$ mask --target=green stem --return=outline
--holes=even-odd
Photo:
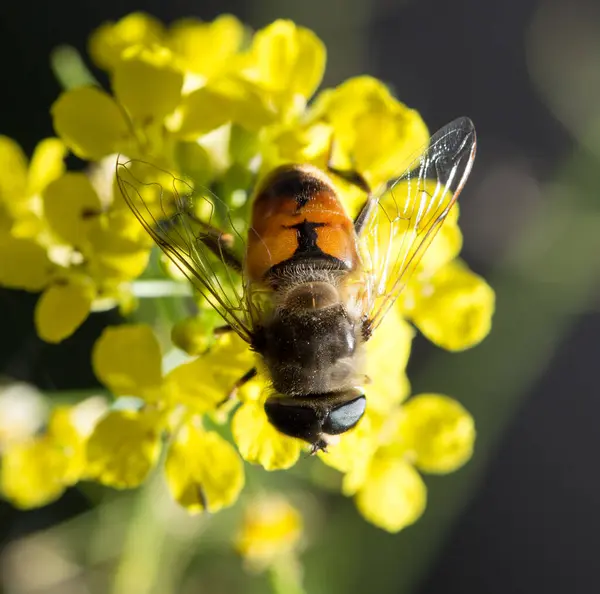
[[[114,578],[111,594],[178,594],[181,577],[196,549],[193,545],[207,526],[207,516],[191,517],[183,517],[186,512],[176,507],[166,490],[158,471],[141,490],[128,527],[121,557]]]
[[[297,558],[292,556],[286,556],[279,559],[269,570],[270,583],[274,594],[305,594],[305,590],[302,583],[302,568]]]
[[[91,73],[84,62],[79,53],[74,47],[67,45],[61,45],[52,50],[50,57],[50,66],[56,78],[64,90],[69,90],[78,87],[88,85],[100,85]]]
[[[44,391],[44,396],[50,400],[54,405],[74,405],[88,398],[96,396],[103,396],[111,399],[110,393],[105,388],[98,386],[97,388],[50,391]]]
[[[135,296],[139,298],[154,298],[180,296],[192,296],[192,290],[189,284],[170,280],[140,280],[132,282],[132,291]]]

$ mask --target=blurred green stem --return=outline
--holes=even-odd
[[[302,584],[302,568],[297,558],[292,556],[285,556],[278,560],[269,570],[270,583],[274,594],[306,594]]]
[[[64,90],[69,90],[81,86],[99,84],[87,67],[78,51],[74,47],[67,45],[61,45],[52,50],[50,57],[50,65],[54,75]]]
[[[132,291],[135,296],[139,298],[154,298],[180,296],[192,296],[192,290],[188,282],[184,283],[168,280],[140,280],[132,282]]]
[[[157,472],[140,491],[129,523],[121,557],[115,573],[112,594],[178,594],[181,577],[195,549],[190,543],[197,542],[207,523],[206,518],[185,518],[185,525],[181,525],[181,518],[174,516],[186,513],[177,509],[166,492],[161,473]]]

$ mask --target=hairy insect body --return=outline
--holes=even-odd
[[[360,273],[360,263],[353,223],[346,213],[329,179],[317,169],[307,166],[284,166],[274,171],[263,184],[254,201],[252,228],[249,235],[246,263],[248,276],[252,282],[261,282],[273,290],[275,306],[257,336],[255,348],[263,357],[278,395],[268,400],[266,410],[275,426],[289,423],[298,427],[297,436],[311,441],[324,447],[328,433],[342,432],[332,427],[324,427],[332,408],[364,396],[354,388],[360,381],[363,355],[361,318],[358,311],[347,298],[346,281]],[[346,431],[361,418],[362,413],[342,425]],[[307,416],[307,423],[297,422],[299,414]]]
[[[262,354],[271,376],[274,389],[279,393],[292,396],[320,394],[348,389],[355,385],[357,376],[357,366],[362,351],[360,325],[358,320],[353,319],[351,314],[340,300],[334,287],[323,282],[301,284],[288,294],[286,301],[278,307],[264,329]]]
[[[324,448],[331,436],[343,433],[358,424],[366,409],[366,398],[361,388],[366,378],[363,372],[364,347],[404,288],[453,206],[468,177],[476,153],[476,135],[472,121],[460,117],[435,133],[417,158],[406,169],[374,193],[359,173],[328,169],[368,193],[355,222],[347,216],[330,177],[312,165],[282,165],[267,176],[253,194],[251,227],[246,238],[239,232],[226,204],[209,191],[203,192],[171,175],[172,184],[166,189],[161,185],[170,173],[142,161],[117,162],[116,178],[123,198],[155,242],[221,316],[230,330],[235,332],[263,358],[274,392],[264,404],[270,423],[282,433],[308,441],[315,451]],[[236,384],[236,389],[257,373],[252,368]],[[222,218],[220,229],[213,226],[213,213],[217,210]],[[244,259],[235,248],[236,237],[244,243]],[[158,205],[144,197],[153,196],[159,188]]]

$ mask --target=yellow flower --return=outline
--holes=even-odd
[[[232,433],[242,457],[249,462],[262,465],[266,470],[277,470],[289,468],[297,462],[305,445],[302,441],[279,433],[269,422],[261,402],[244,402],[236,412],[232,421]]]
[[[65,168],[64,159],[66,155],[66,146],[57,138],[47,138],[38,143],[29,162],[20,146],[13,140],[5,136],[0,136],[0,205],[7,218],[7,227],[13,237],[34,239],[46,230],[41,219],[41,194],[48,185],[63,174]]]
[[[242,524],[235,539],[235,548],[244,559],[249,569],[256,571],[261,571],[276,564],[280,559],[288,557],[295,553],[299,546],[303,531],[303,521],[299,511],[288,502],[283,496],[269,495],[251,501],[246,507]]]
[[[228,55],[230,64],[223,60],[215,63],[211,57],[211,67],[203,66],[202,77],[188,75],[187,87],[193,90],[183,98],[175,118],[170,122],[170,129],[178,139],[193,140],[229,122],[233,122],[254,133],[263,134],[268,126],[294,119],[301,114],[322,79],[325,63],[325,47],[314,33],[289,21],[280,20],[257,32],[247,52],[234,56],[234,46],[237,51],[241,30],[236,22],[229,19],[222,22],[218,20],[211,24],[206,35],[219,36],[228,29],[234,30],[233,44],[226,46],[222,41],[217,46],[217,55]],[[188,41],[193,38],[197,45],[205,35],[192,27],[187,31]],[[188,58],[184,62],[194,75],[198,67],[192,67]],[[182,32],[175,26],[173,35]]]
[[[267,175],[277,166],[288,163],[309,163],[323,169],[327,168],[327,160],[333,137],[333,131],[331,126],[323,122],[309,123],[300,123],[296,121],[284,123],[277,123],[265,129],[261,135],[262,162],[261,174]],[[341,180],[334,179],[345,199],[348,190],[356,190],[355,186],[345,187]],[[359,191],[358,200],[364,201],[365,195]],[[346,199],[345,203],[348,208],[350,199]]]
[[[221,15],[212,22],[204,22],[194,18],[188,18],[175,21],[168,29],[156,18],[142,12],[134,12],[115,22],[106,22],[93,32],[89,41],[89,53],[96,64],[103,69],[113,71],[131,48],[139,47],[150,49],[158,45],[168,47],[173,53],[178,67],[184,72],[194,74],[196,81],[202,81],[222,72],[230,66],[230,59],[238,53],[243,40],[244,28],[241,22],[231,15]]]
[[[180,101],[184,75],[174,66],[172,53],[165,48],[144,49],[137,46],[128,50],[112,71],[112,86],[115,97],[96,87],[80,87],[64,92],[51,107],[54,127],[58,135],[73,152],[81,158],[98,160],[110,154],[123,153],[130,156],[149,155],[161,151],[164,145],[164,119],[175,110]]]
[[[0,489],[3,495],[16,506],[23,509],[38,507],[46,504],[60,497],[68,484],[65,479],[67,472],[68,460],[63,449],[55,444],[51,437],[44,436],[21,443],[16,444],[10,448],[3,454],[0,472]]]
[[[160,399],[162,387],[161,354],[160,347],[152,329],[148,326],[142,325],[107,327],[93,346],[92,363],[96,377],[116,396],[137,396],[149,402],[154,402]]]
[[[120,488],[131,488],[141,484],[158,461],[163,445],[163,435],[170,436],[165,459],[166,478],[173,497],[190,512],[215,511],[234,503],[244,484],[243,464],[234,447],[214,431],[206,431],[202,425],[202,415],[215,413],[236,381],[252,364],[252,356],[238,336],[226,335],[220,338],[209,352],[195,360],[179,365],[164,375],[161,370],[162,358],[159,344],[151,328],[143,324],[107,328],[98,340],[93,350],[93,364],[96,375],[117,396],[133,396],[140,399],[136,408],[118,408],[109,412],[97,425],[88,443],[88,477],[108,485]]]
[[[334,149],[333,158],[335,166],[340,169],[352,169],[362,174],[373,188],[404,173],[412,158],[418,155],[418,151],[426,145],[429,138],[428,130],[419,114],[394,98],[383,83],[371,77],[363,76],[347,80],[338,87],[321,92],[307,115],[311,121],[325,121],[333,125]]]
[[[93,310],[120,304],[122,312],[131,311],[135,303],[131,281],[145,272],[152,242],[117,191],[114,153],[127,154],[134,198],[137,191],[157,223],[175,213],[174,197],[204,185],[216,188],[238,229],[247,229],[248,198],[257,178],[283,162],[303,162],[326,168],[330,155],[335,168],[358,171],[374,189],[403,173],[430,136],[419,114],[398,101],[381,81],[363,75],[321,93],[307,106],[323,79],[326,49],[314,32],[281,19],[245,38],[245,27],[235,18],[226,14],[209,23],[187,18],[168,27],[141,11],[100,27],[89,40],[91,58],[109,73],[111,92],[89,85],[64,92],[50,109],[58,139],[47,139],[38,145],[29,165],[19,146],[0,136],[0,285],[42,292],[34,316],[39,336],[56,343],[73,333]],[[270,470],[290,468],[308,445],[278,432],[268,421],[263,405],[269,393],[268,376],[259,364],[257,377],[236,391],[236,381],[260,362],[234,332],[214,337],[217,315],[198,297],[199,317],[181,321],[172,330],[172,341],[194,358],[172,350],[164,360],[157,337],[149,326],[135,325],[106,329],[93,348],[93,367],[98,378],[117,398],[111,409],[56,408],[42,433],[35,424],[12,433],[0,424],[0,445],[3,449],[0,485],[5,496],[23,508],[40,505],[59,496],[66,487],[86,478],[121,489],[139,486],[160,463],[173,498],[191,513],[216,511],[234,504],[244,486],[244,460]],[[318,457],[343,473],[342,493],[353,497],[364,518],[393,533],[414,522],[424,511],[427,492],[419,472],[447,473],[463,465],[471,456],[475,435],[473,420],[459,404],[443,395],[425,394],[406,400],[411,390],[405,373],[415,326],[432,341],[452,351],[478,343],[489,331],[494,304],[493,290],[457,260],[463,242],[455,206],[399,299],[368,344],[364,383],[369,407],[361,422]],[[303,527],[299,513],[282,499],[270,499],[250,506],[236,546],[251,567],[276,570],[283,557],[293,561]],[[401,221],[419,198],[401,182],[381,201],[392,198]],[[349,213],[354,216],[365,198],[361,189],[336,179]],[[88,173],[65,173],[63,161],[67,148],[83,159],[98,161]],[[199,218],[212,216],[211,201],[193,212]],[[398,229],[396,241],[401,246],[409,229]],[[390,231],[383,222],[378,232]]]
[[[395,456],[375,455],[371,461],[366,481],[358,491],[355,499],[358,510],[368,521],[390,532],[397,532],[415,522],[422,514],[426,506],[426,487],[418,472],[411,465],[401,458]]]
[[[246,345],[235,333],[229,333],[218,338],[209,350],[194,360],[180,365],[170,371],[165,378],[165,397],[171,406],[184,405],[190,410],[201,414],[215,410],[225,399],[237,380],[254,365],[255,358]]]
[[[137,277],[146,267],[150,250],[147,236],[141,241],[129,238],[131,224],[139,225],[129,214],[129,222],[125,224],[119,218],[114,202],[108,203],[98,195],[89,178],[82,173],[64,173],[54,179],[43,188],[37,207],[39,228],[43,230],[28,238],[19,238],[20,221],[16,218],[12,233],[0,237],[0,284],[12,288],[20,288],[32,291],[43,291],[35,310],[35,322],[38,335],[48,342],[59,342],[73,333],[99,303],[106,304],[109,299],[113,306],[127,296],[122,283]]]
[[[255,34],[248,54],[247,61],[242,70],[243,77],[259,86],[281,113],[295,115],[303,110],[307,101],[314,93],[320,84],[325,70],[326,50],[320,39],[311,31],[286,20],[278,20],[261,30]]]
[[[100,67],[106,70],[112,70],[119,62],[124,52],[131,47],[140,46],[149,48],[164,41],[165,33],[164,27],[159,20],[143,12],[134,12],[124,17],[117,22],[106,22],[93,32],[88,43],[88,50],[93,61]]]
[[[414,286],[410,292],[412,304],[408,308],[405,300],[400,305],[404,312],[430,341],[448,350],[457,351],[472,347],[485,338],[491,329],[491,321],[495,305],[495,294],[489,285],[480,277],[472,272],[460,261],[454,260],[439,269],[429,278],[423,280]]]
[[[244,37],[244,25],[232,15],[222,15],[211,22],[203,22],[197,19],[191,18],[174,21],[169,30],[167,44],[173,52],[180,67],[185,72],[191,74],[191,81],[186,81],[186,87],[199,84],[221,74],[230,68],[232,60],[240,50]]]
[[[86,454],[87,458],[86,477],[116,488],[132,488],[140,485],[157,462],[161,451],[161,431],[164,426],[161,415],[154,410],[111,410],[98,422],[87,444]]]
[[[234,447],[217,433],[213,431],[206,431],[189,423],[179,430],[167,454],[165,471],[167,482],[174,499],[192,513],[203,511],[216,512],[235,503],[244,485],[244,477],[243,464]]]
[[[403,412],[398,431],[398,436],[406,450],[406,455],[423,472],[444,474],[451,472],[462,466],[471,457],[475,438],[474,420],[459,403],[446,396],[434,394],[421,394],[410,399],[403,407]]]
[[[396,532],[415,522],[422,514],[426,505],[426,487],[417,470],[436,473],[446,473],[455,470],[464,464],[472,455],[475,433],[473,419],[463,407],[449,397],[435,394],[422,394],[411,398],[406,403],[384,415],[370,410],[357,427],[341,437],[339,445],[330,446],[330,453],[319,454],[322,461],[344,473],[343,494],[354,496],[358,510],[369,521],[390,532]]]
[[[60,497],[64,490],[82,478],[86,462],[85,445],[91,428],[103,410],[103,402],[95,398],[90,398],[73,407],[59,407],[53,410],[48,422],[46,431],[9,444],[3,454],[0,469],[0,492],[17,507],[27,509],[44,505]]]
[[[384,412],[391,409],[407,398],[410,393],[410,386],[405,372],[409,357],[414,331],[408,323],[403,320],[397,311],[391,310],[367,344],[366,374],[368,379],[365,388],[369,409]]]
[[[27,239],[15,238],[10,235],[0,236],[0,285],[8,288],[23,289],[30,291],[39,291],[48,285],[56,272],[57,267],[49,258],[45,249],[33,240]]]
[[[91,311],[95,293],[93,286],[85,279],[72,278],[62,281],[60,280],[49,285],[39,298],[34,313],[34,319],[38,336],[47,342],[56,343],[71,335],[87,318]]]

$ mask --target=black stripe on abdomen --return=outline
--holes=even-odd
[[[322,251],[317,244],[318,236],[315,229],[328,226],[328,223],[316,223],[305,220],[295,225],[286,227],[288,229],[296,229],[298,245],[292,257],[273,266],[266,272],[265,278],[274,285],[293,279],[299,273],[302,280],[307,280],[307,271],[316,272],[320,270],[325,270],[333,272],[346,272],[350,269],[345,262],[333,256]]]
[[[285,228],[296,229],[298,246],[294,254],[294,257],[317,257],[325,254],[317,244],[318,236],[316,230],[318,228],[328,226],[328,224],[323,222],[317,223],[308,221],[306,219],[302,222]]]

